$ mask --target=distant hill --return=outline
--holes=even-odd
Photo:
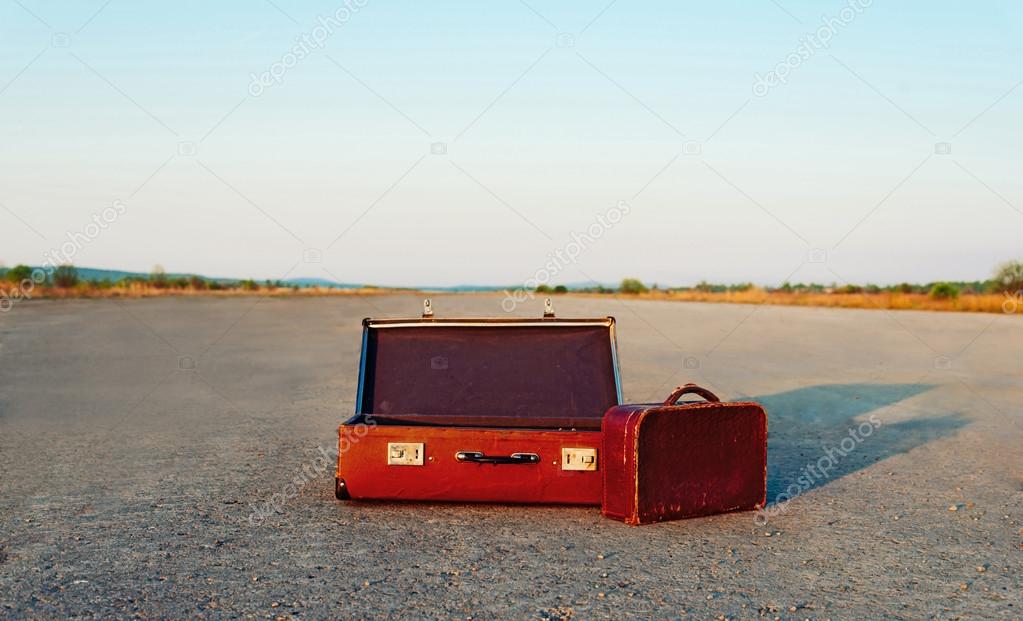
[[[114,282],[127,278],[149,278],[149,273],[132,272],[117,270],[111,270],[92,268],[86,268],[78,267],[77,270],[80,278],[84,280],[107,280]],[[177,273],[166,273],[167,279],[188,278],[195,274]],[[209,278],[199,275],[197,275],[207,280],[223,282],[237,282],[237,279],[231,279]]]
[[[428,286],[416,287],[417,290],[428,292],[450,292],[454,293],[463,292],[490,292],[513,291],[525,288],[524,284],[520,283],[512,285],[469,285],[471,284],[448,286]],[[611,289],[617,288],[618,283],[579,282],[569,283],[550,282],[549,286],[563,285],[570,290],[576,290],[596,287],[601,286]]]
[[[514,289],[514,287],[492,286],[470,285],[456,285],[452,286],[429,286],[417,287],[414,289],[425,292],[449,293],[468,292],[486,292],[503,291],[507,289]]]
[[[993,294],[1001,290],[994,280],[980,281],[955,281],[874,285],[845,285],[810,283],[783,283],[781,287],[757,286],[750,283],[726,284],[702,282],[695,286],[652,286],[651,296],[663,291],[675,294],[690,293],[711,294],[745,292],[753,290],[764,293],[799,294],[809,293],[838,294],[872,294],[884,292],[909,295],[932,294],[932,288],[939,284],[951,286],[954,290],[953,299],[960,293],[966,295]],[[285,287],[339,289],[344,290],[375,287],[371,284],[337,282],[328,278],[300,277],[279,280],[275,279],[210,277],[199,274],[173,272],[164,274],[168,281],[178,281],[182,279],[200,278],[212,285],[219,284],[220,288],[256,291],[265,288],[268,282]],[[378,286],[374,288],[412,292],[417,291],[437,293],[499,293],[507,291],[521,291],[526,287],[522,282],[508,285],[484,285],[466,284],[442,286]],[[126,279],[150,280],[151,273],[81,267],[76,267],[80,281],[115,284]],[[561,283],[556,281],[545,285],[544,294],[562,286],[569,291],[593,291],[607,293],[621,290],[622,284],[581,281]],[[11,268],[0,266],[0,278],[4,278]],[[31,271],[44,268],[30,266]]]
[[[77,267],[79,278],[83,280],[94,280],[99,281],[108,280],[111,282],[116,282],[128,278],[134,279],[139,278],[149,278],[149,273],[91,268]],[[170,272],[166,274],[167,279],[191,278],[195,276],[211,282],[216,282],[224,284],[237,284],[242,279],[232,278],[210,277],[199,274],[185,273],[172,273]]]
[[[311,287],[335,288],[346,289],[356,289],[365,286],[361,284],[339,283],[328,279],[316,278],[293,278],[280,281],[288,286]]]
[[[124,279],[149,278],[149,273],[81,267],[76,267],[80,279],[88,281],[104,281],[117,282]],[[361,284],[347,283],[339,283],[328,279],[316,278],[292,278],[279,281],[286,286],[335,288],[344,289],[355,289],[365,286]],[[165,275],[169,279],[189,278],[195,276],[211,282],[215,282],[227,285],[237,284],[244,279],[238,278],[210,277],[199,274],[185,273],[174,273],[169,272]],[[10,268],[0,268],[0,275],[5,274]]]
[[[514,291],[525,287],[520,283],[511,285],[483,285],[465,284],[445,286],[392,286],[387,289],[405,289],[419,291],[441,293],[490,292]],[[108,281],[115,283],[126,278],[137,279],[149,278],[149,273],[81,267],[76,267],[79,277],[86,281]],[[312,287],[343,289],[355,289],[365,287],[370,285],[357,283],[343,283],[323,278],[299,277],[279,281],[285,286]],[[185,273],[166,273],[168,279],[190,278],[196,276],[210,282],[215,282],[226,285],[236,285],[244,279],[238,278],[210,277],[199,274]],[[564,284],[570,290],[575,290],[600,286],[612,289],[618,286],[612,283],[577,282]],[[0,266],[0,277],[10,269]],[[265,279],[252,279],[262,283]]]

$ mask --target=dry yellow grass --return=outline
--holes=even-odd
[[[25,296],[20,293],[17,288],[4,282],[0,287],[0,295],[5,295],[14,300],[23,299],[118,298],[141,298],[178,296],[183,297],[236,297],[251,296],[296,297],[341,296],[376,295],[394,292],[395,290],[371,287],[354,289],[344,289],[320,287],[309,287],[293,289],[285,287],[275,288],[262,288],[255,290],[247,290],[239,288],[226,289],[156,288],[137,283],[103,288],[87,286],[64,288],[37,286]]]
[[[1002,294],[963,294],[953,299],[936,299],[926,294],[889,292],[852,294],[846,293],[803,293],[775,291],[769,292],[758,287],[744,291],[724,292],[679,291],[675,292],[655,291],[629,296],[639,299],[690,301],[717,303],[754,304],[900,310],[918,310],[968,312],[1005,313],[1003,306],[1008,298]],[[1023,301],[1020,302],[1017,313],[1023,313]]]
[[[677,291],[654,291],[631,295],[617,294],[634,299],[681,301],[717,303],[829,307],[871,309],[1006,313],[1006,305],[1016,314],[1023,314],[1023,299],[1018,299],[1014,305],[1004,294],[963,294],[953,299],[936,299],[926,294],[885,292],[872,294],[824,293],[770,292],[757,287],[744,291],[725,292]],[[37,287],[28,294],[30,299],[101,298],[140,298],[176,296],[193,297],[203,296],[222,297],[256,296],[297,297],[380,295],[400,291],[406,293],[412,291],[370,287],[355,289],[342,289],[315,287],[292,289],[287,287],[246,290],[239,288],[217,290],[184,288],[153,288],[138,282],[106,288],[100,288],[83,285],[73,288]],[[0,295],[16,301],[21,297],[16,287],[8,283],[0,283]],[[568,293],[591,297],[602,297],[608,294],[588,293]]]

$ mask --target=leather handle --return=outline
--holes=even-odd
[[[686,394],[695,394],[703,398],[709,402],[715,403],[719,403],[720,399],[712,392],[695,384],[690,383],[677,387],[663,403],[664,406],[668,406],[675,405],[679,398]]]
[[[460,462],[496,464],[533,464],[537,463],[541,460],[538,455],[534,453],[516,453],[506,456],[488,456],[481,452],[473,451],[458,451],[455,456],[456,460]]]

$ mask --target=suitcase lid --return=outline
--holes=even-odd
[[[428,306],[422,319],[365,319],[360,367],[356,413],[374,415],[379,420],[388,416],[430,424],[479,426],[599,428],[601,417],[607,409],[622,402],[613,317],[594,319],[563,319],[546,316],[542,319],[501,318],[487,319],[436,319]]]

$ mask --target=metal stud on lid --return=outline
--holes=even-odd
[[[544,318],[554,318],[555,316],[552,300],[550,298],[546,298],[544,302]]]
[[[422,318],[432,318],[434,314],[433,312],[431,299],[427,298],[423,300],[423,307]]]

